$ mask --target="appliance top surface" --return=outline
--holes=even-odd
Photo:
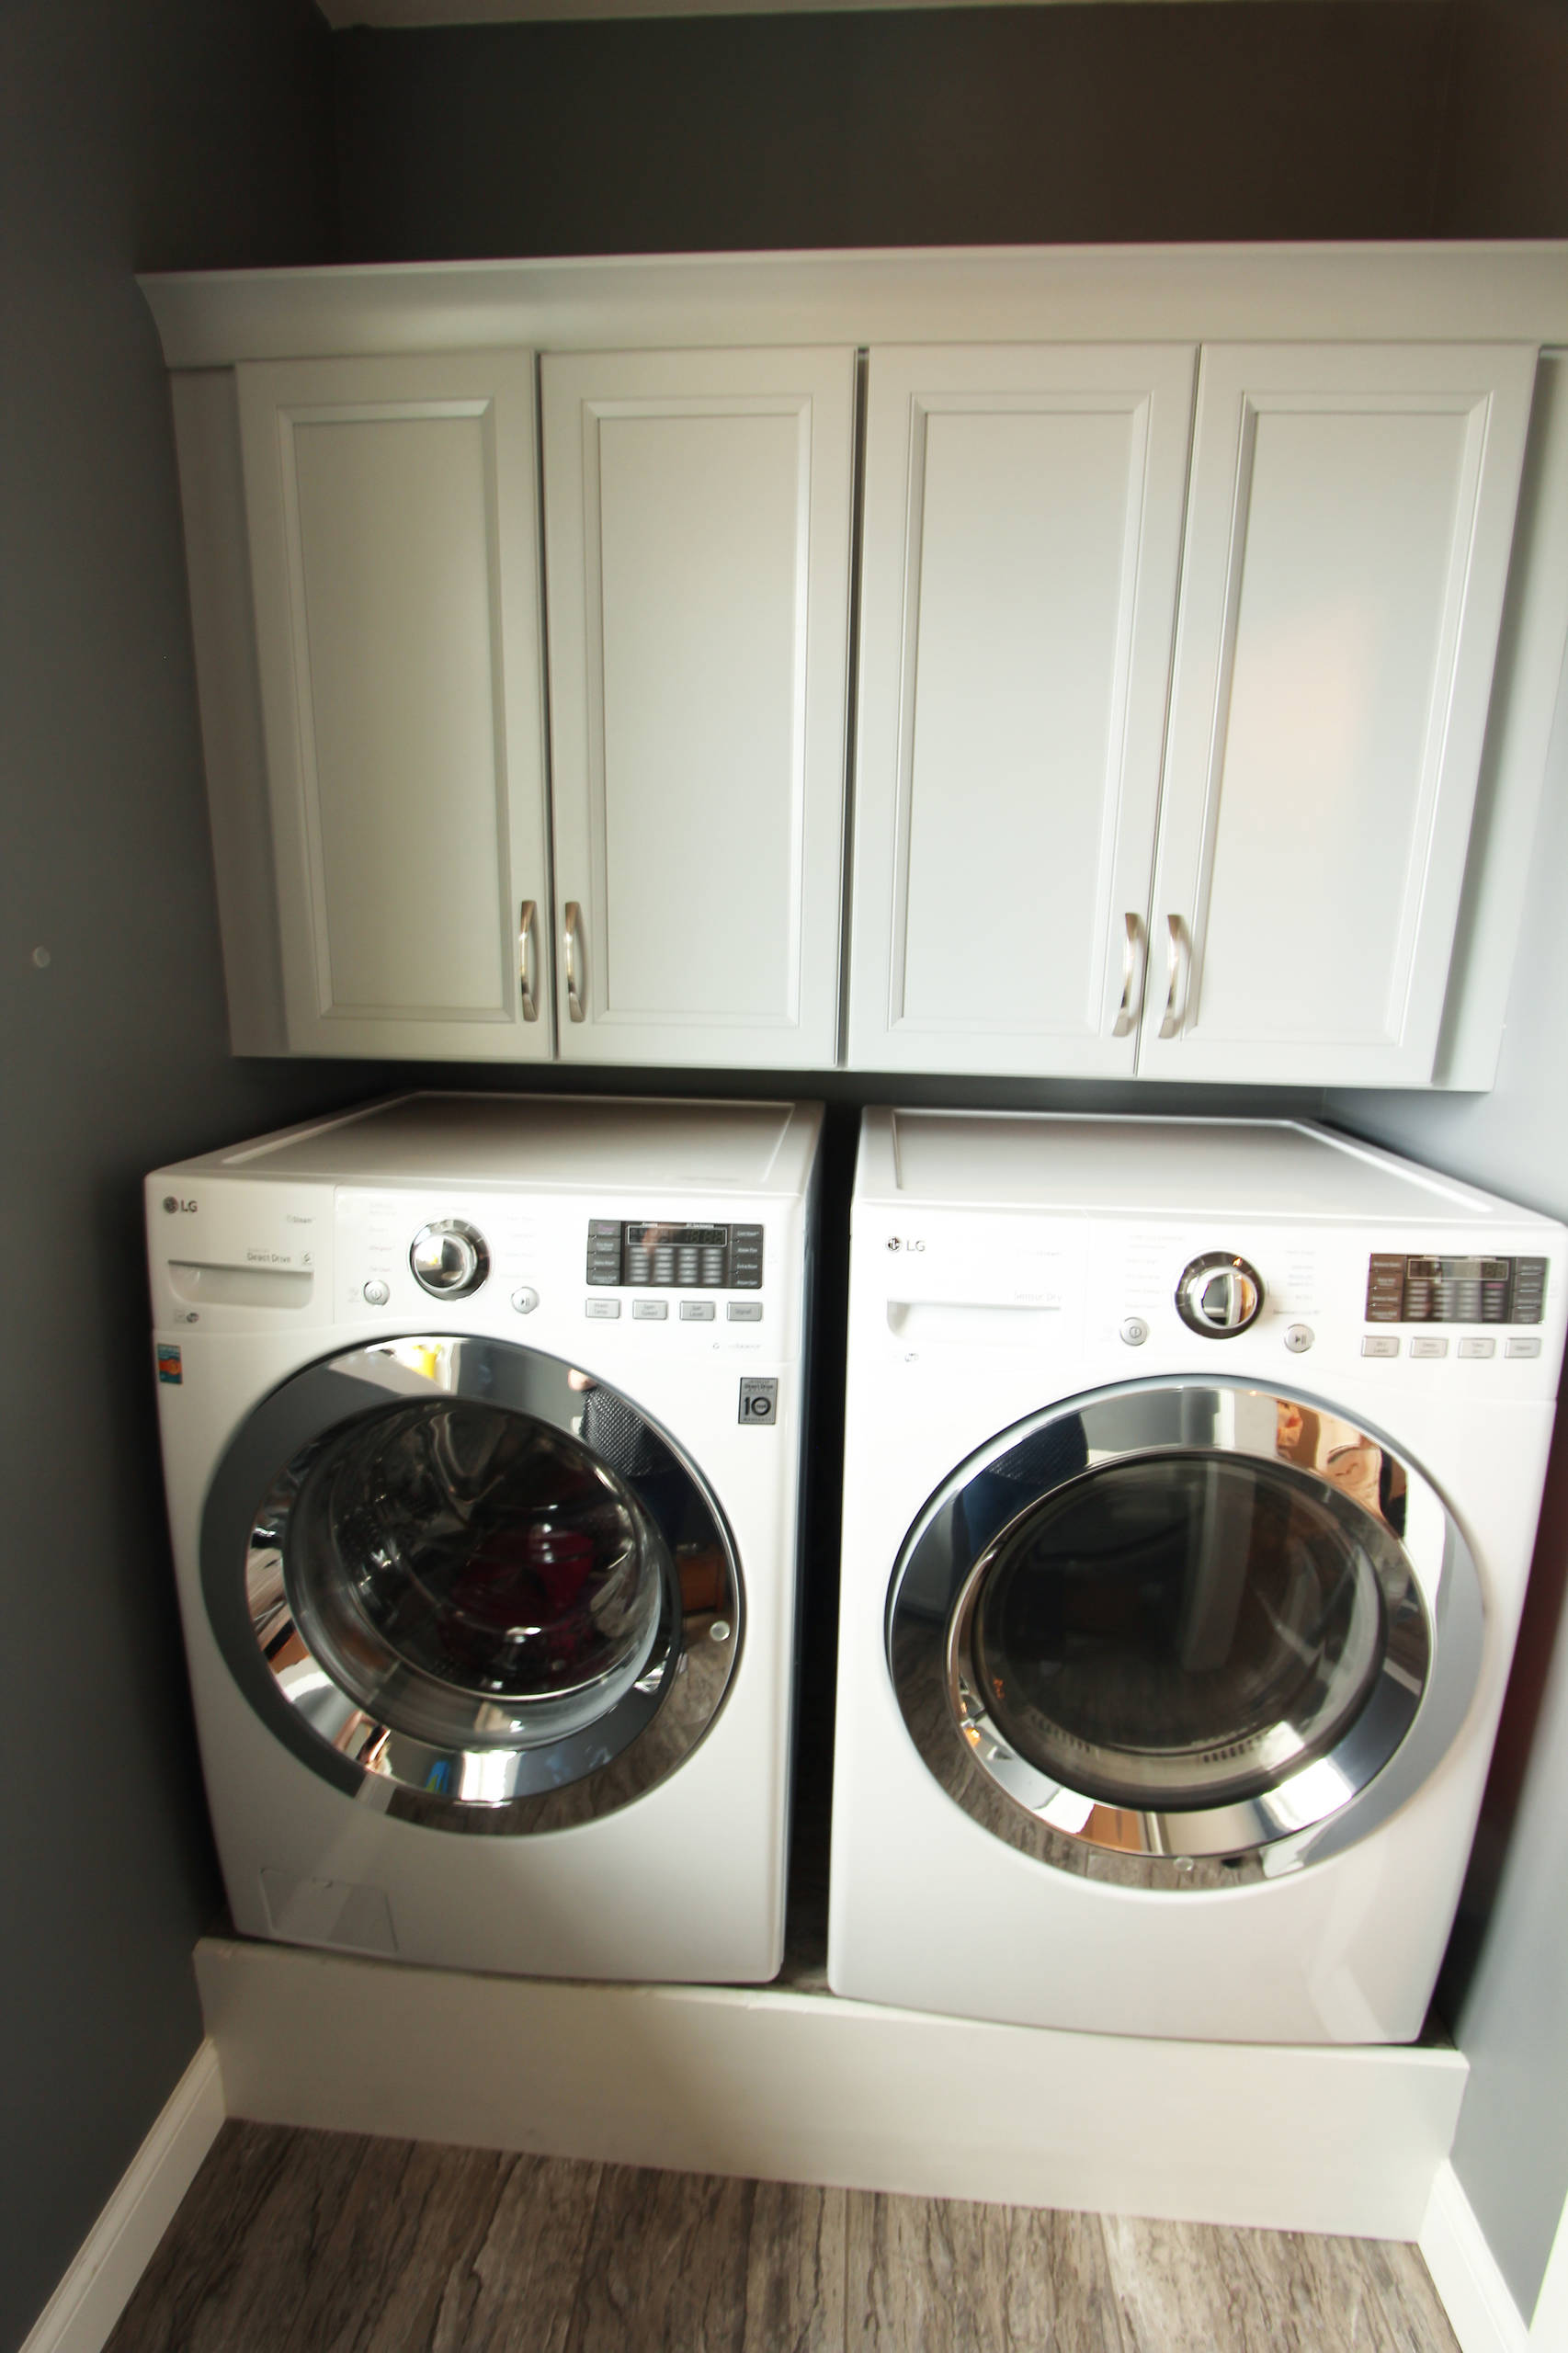
[[[1286,1120],[1093,1118],[1050,1114],[979,1114],[892,1110],[867,1113],[857,1190],[861,1199],[933,1206],[1022,1207],[1161,1217],[1196,1213],[1452,1225],[1551,1222],[1464,1185],[1324,1130]]]
[[[696,1191],[798,1192],[802,1188],[820,1118],[819,1107],[754,1101],[706,1102],[669,1099],[424,1094],[386,1101],[181,1164],[181,1168],[256,1178],[383,1184],[439,1182],[547,1188],[588,1187],[683,1188]]]

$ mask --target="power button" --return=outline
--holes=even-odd
[[[388,1283],[381,1278],[371,1278],[365,1282],[362,1289],[362,1296],[367,1304],[379,1308],[387,1304],[390,1298],[390,1289]]]

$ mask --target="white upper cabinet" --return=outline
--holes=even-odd
[[[873,348],[869,363],[848,1059],[860,1067],[1119,1074],[1134,1069],[1192,409],[1195,350],[1190,345]]]
[[[271,823],[284,1017],[290,1049],[321,1053],[544,1060],[552,1052],[539,604],[533,361],[523,352],[245,365],[237,369],[239,419]]]
[[[1154,892],[1154,941],[1138,1067],[1147,1075],[1351,1085],[1420,1083],[1432,1074],[1469,842],[1537,355],[1533,346],[1219,345],[1203,351]]]
[[[790,1072],[824,1069],[1335,1087],[1486,1086],[1494,1074],[1568,631],[1568,539],[1556,525],[1568,424],[1559,363],[1565,246],[1123,252],[713,257],[148,280],[170,362],[232,1039],[238,1051]]]
[[[548,356],[541,364],[560,1054],[572,1061],[823,1067],[836,1060],[853,447],[854,351],[776,349]]]

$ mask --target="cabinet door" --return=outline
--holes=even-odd
[[[1206,347],[1202,358],[1155,892],[1155,959],[1148,989],[1139,1070],[1158,1076],[1363,1085],[1426,1082],[1433,1069],[1480,760],[1537,353],[1518,347]]]
[[[533,362],[528,354],[242,365],[238,390],[288,1033],[293,1050],[341,1054],[545,1060],[552,1054],[540,638]]]
[[[845,751],[854,357],[849,349],[549,356],[543,362],[544,465],[558,956],[558,1029],[563,1060],[818,1067],[835,1060]]]
[[[849,1031],[850,1062],[861,1067],[1125,1074],[1133,1069],[1181,536],[1195,360],[1191,346],[876,349],[869,355]]]

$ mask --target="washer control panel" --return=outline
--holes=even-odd
[[[585,1279],[590,1285],[657,1287],[662,1290],[756,1290],[763,1281],[763,1227],[759,1224],[681,1224],[643,1220],[623,1221],[595,1219],[588,1222]]]
[[[1365,1311],[1368,1323],[1498,1324],[1538,1324],[1543,1321],[1548,1262],[1545,1257],[1462,1257],[1378,1253],[1369,1256]]]
[[[626,1217],[622,1200],[554,1200],[501,1189],[340,1186],[335,1188],[335,1313],[349,1323],[398,1328],[513,1333],[536,1347],[570,1355],[588,1325],[598,1342],[669,1354],[780,1355],[798,1343],[798,1310],[789,1291],[770,1299],[765,1282],[767,1227],[749,1200],[750,1220],[701,1218],[706,1200]],[[428,1321],[436,1311],[454,1318],[449,1328]]]

